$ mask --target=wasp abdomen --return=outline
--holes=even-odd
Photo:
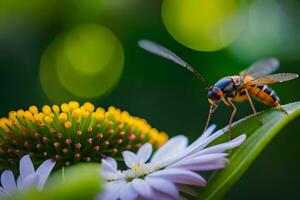
[[[247,89],[251,95],[265,104],[271,106],[276,107],[281,105],[281,102],[276,92],[266,85],[255,85],[251,86],[248,86]]]

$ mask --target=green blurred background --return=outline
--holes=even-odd
[[[166,46],[192,65],[212,84],[223,76],[236,74],[261,57],[277,56],[281,62],[280,72],[300,73],[300,1],[292,0],[242,0],[238,1],[220,0],[192,0],[188,1],[172,0],[64,0],[30,0],[26,1],[12,0],[0,0],[0,66],[1,82],[0,115],[5,117],[9,111],[36,105],[60,103],[72,100],[83,102],[87,100],[106,108],[111,105],[127,110],[133,115],[145,118],[152,126],[165,131],[170,135],[185,134],[193,141],[203,130],[208,110],[207,93],[202,84],[189,72],[174,64],[144,51],[137,46],[137,40],[144,38],[151,39]],[[227,196],[226,199],[300,199],[299,171],[300,167],[299,122],[299,118],[283,130],[269,145]],[[300,79],[272,86],[277,92],[284,103],[300,100],[299,85]],[[223,104],[213,115],[213,122],[220,128],[227,125],[231,110]],[[251,106],[246,102],[238,105],[237,119],[251,114]],[[259,102],[255,102],[257,110],[268,109]]]

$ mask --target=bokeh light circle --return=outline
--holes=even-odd
[[[39,72],[39,76],[41,87],[44,92],[49,99],[54,103],[58,103],[59,104],[64,102],[73,100],[75,97],[64,88],[60,82],[56,72],[56,62],[57,52],[58,48],[61,43],[62,38],[58,37],[50,44],[44,52],[41,58]]]
[[[63,48],[66,56],[71,65],[75,68],[81,73],[92,74],[97,73],[105,68],[111,59],[114,53],[115,48],[116,38],[112,32],[105,27],[91,24],[92,25],[86,25],[78,26],[72,29],[65,37],[64,44]]]
[[[71,95],[83,99],[100,97],[108,93],[118,82],[122,73],[124,61],[124,55],[122,46],[120,42],[113,32],[103,26],[94,24],[84,24],[75,27],[66,33],[58,37],[49,47],[46,51],[41,63],[40,76],[42,86],[47,96],[55,102],[60,102],[60,95],[67,97]],[[44,75],[46,71],[50,71],[54,74]]]
[[[238,35],[240,31],[239,10],[239,6],[235,0],[191,0],[187,1],[177,0],[164,0],[162,6],[162,10],[161,10],[163,22],[169,32],[174,38],[176,40],[182,44],[190,48],[201,51],[214,51],[219,50],[229,45]]]
[[[254,0],[249,6],[242,15],[242,17],[245,25],[242,36],[232,44],[229,50],[233,53],[235,57],[248,62],[265,57],[275,56],[282,60],[288,60],[290,61],[299,60],[300,51],[300,47],[299,43],[300,39],[300,11],[300,3],[293,0],[286,1],[266,0]]]

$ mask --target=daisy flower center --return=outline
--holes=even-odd
[[[151,163],[144,163],[140,164],[136,164],[132,166],[132,168],[121,172],[126,176],[124,177],[128,180],[130,180],[136,178],[143,178],[144,176],[156,171],[160,169],[161,167],[155,164]]]

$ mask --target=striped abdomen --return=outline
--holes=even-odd
[[[254,97],[258,100],[262,102],[267,105],[275,107],[280,106],[281,103],[279,98],[275,91],[271,89],[271,88],[266,85],[255,85],[251,86],[248,86],[247,89],[249,92]]]

